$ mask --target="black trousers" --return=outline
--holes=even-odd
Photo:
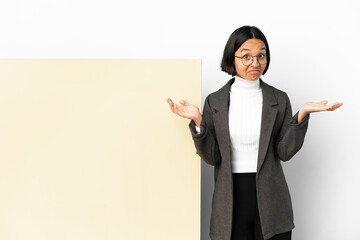
[[[234,193],[233,223],[232,227],[232,231],[231,240],[264,240],[262,233],[258,209],[256,189],[256,173],[233,173]],[[291,231],[279,234],[272,237],[271,240],[291,240]]]

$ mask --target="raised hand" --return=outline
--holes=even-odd
[[[168,103],[170,107],[172,112],[184,118],[191,119],[189,120],[194,120],[195,124],[199,127],[200,127],[201,119],[201,114],[198,107],[195,106],[183,100],[181,100],[178,102],[182,105],[175,104],[170,98],[166,98],[166,100]]]
[[[332,111],[336,110],[338,108],[344,104],[340,102],[336,102],[330,105],[325,105],[329,102],[326,100],[322,100],[324,101],[316,102],[308,102],[304,104],[301,108],[299,112],[298,118],[298,122],[301,122],[304,117],[308,114],[313,112]]]

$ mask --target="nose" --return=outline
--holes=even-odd
[[[254,59],[253,60],[251,65],[254,67],[260,66],[259,65],[259,64],[257,56],[256,56],[252,58]]]

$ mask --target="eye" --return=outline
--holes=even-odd
[[[265,54],[262,53],[257,56],[261,59],[264,59],[266,57]]]
[[[249,60],[250,58],[250,56],[248,55],[244,55],[243,58],[245,60]]]

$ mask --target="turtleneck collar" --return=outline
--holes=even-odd
[[[231,86],[231,92],[236,94],[237,93],[252,93],[256,92],[261,91],[259,79],[253,81],[251,80],[247,80],[239,77],[236,74],[234,83]]]

